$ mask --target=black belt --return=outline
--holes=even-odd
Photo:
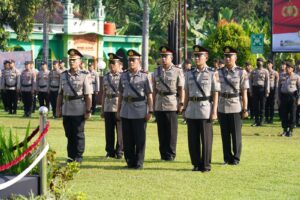
[[[177,94],[173,92],[168,92],[158,91],[158,94],[161,96],[165,96]]]
[[[131,103],[132,102],[144,101],[145,100],[145,96],[138,97],[134,97],[128,96],[123,98],[125,102]]]
[[[210,96],[206,97],[197,97],[193,96],[195,97],[189,97],[189,101],[197,102],[209,100],[210,98]]]
[[[59,88],[59,86],[54,86],[50,85],[51,88]]]
[[[96,84],[96,82],[92,82],[92,84]]]
[[[231,98],[238,97],[241,95],[238,93],[233,94],[229,93],[221,93],[221,95],[219,96],[226,98]]]
[[[82,95],[78,95],[80,96],[63,96],[63,99],[66,101],[70,101],[74,100],[81,99],[83,100],[84,96]]]
[[[44,86],[39,86],[39,88],[44,88],[48,86],[46,85],[42,85]]]
[[[21,84],[22,87],[31,87],[33,85],[31,84]]]
[[[116,94],[106,94],[106,97],[110,99],[118,97],[118,95]]]
[[[5,86],[9,88],[14,87],[18,86],[16,85],[18,84],[13,85],[9,85],[5,83]]]

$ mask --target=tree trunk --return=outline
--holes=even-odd
[[[45,11],[43,22],[43,61],[48,63],[48,51],[49,47],[47,46],[49,46],[48,42],[49,44],[48,35],[48,17]]]
[[[142,66],[144,69],[144,71],[148,71],[148,56],[149,38],[149,14],[150,10],[149,5],[149,0],[144,0],[144,4],[143,21],[143,31],[142,36],[143,34],[142,49]]]

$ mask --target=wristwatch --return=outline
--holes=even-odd
[[[242,112],[245,113],[247,112],[247,109],[242,109]]]
[[[183,102],[180,102],[179,105],[182,106],[183,106]]]
[[[153,111],[149,111],[149,114],[153,114]]]

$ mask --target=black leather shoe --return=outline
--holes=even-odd
[[[238,165],[239,163],[239,161],[235,160],[231,162],[229,162],[229,165]]]
[[[110,153],[107,153],[105,157],[108,158],[115,158],[115,155]]]
[[[201,172],[206,173],[211,171],[211,169],[202,169]]]
[[[193,166],[195,167],[191,170],[194,171],[200,171],[200,167],[197,166]]]
[[[70,163],[74,162],[74,160],[70,158],[69,157],[66,161],[66,163]]]
[[[143,166],[141,165],[137,165],[133,168],[137,170],[142,170],[143,168]]]
[[[254,123],[250,126],[255,127],[260,126],[256,123]]]
[[[116,159],[122,159],[122,155],[118,154],[116,155]]]

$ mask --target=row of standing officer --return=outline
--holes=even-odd
[[[41,70],[37,72],[33,69],[33,61],[28,61],[24,62],[25,68],[20,74],[19,70],[15,69],[15,61],[11,60],[5,60],[4,63],[4,68],[2,71],[1,85],[2,91],[2,98],[5,110],[12,114],[16,114],[17,105],[18,99],[18,95],[20,92],[24,106],[24,117],[30,117],[32,112],[34,112],[35,108],[35,98],[37,93],[40,106],[45,106],[49,108],[49,101],[52,108],[54,119],[56,116],[56,102],[57,98],[60,79],[60,75],[64,69],[65,64],[63,60],[57,61],[53,61],[52,66],[52,70],[48,71],[48,66],[46,62],[41,62]],[[91,64],[89,64],[89,72],[91,73],[93,80],[93,104],[92,109],[94,113],[96,104],[96,93],[100,90],[99,85],[99,79],[96,72]]]
[[[252,126],[261,126],[263,122],[263,113],[265,110],[265,122],[269,123],[273,123],[274,111],[274,107],[276,99],[278,103],[280,117],[282,122],[282,126],[284,130],[282,134],[284,136],[292,136],[293,130],[297,122],[297,108],[300,89],[298,83],[294,81],[290,81],[289,78],[292,74],[296,76],[298,75],[290,72],[291,68],[294,72],[294,66],[289,62],[283,61],[281,64],[281,71],[279,75],[273,68],[273,64],[272,60],[267,60],[267,69],[263,68],[263,64],[264,62],[262,58],[257,58],[257,68],[249,73],[250,91],[250,98],[253,104],[252,104],[255,122]],[[286,102],[293,106],[290,108],[287,107],[288,104],[284,104]],[[298,63],[300,66],[300,62],[297,62]],[[281,102],[284,102],[282,105]]]
[[[162,65],[157,67],[151,77],[147,74],[141,71],[140,60],[140,54],[133,50],[128,50],[129,64],[129,69],[121,74],[117,73],[112,70],[114,65],[119,62],[120,58],[112,53],[110,62],[111,72],[106,75],[104,79],[104,113],[106,129],[106,136],[109,129],[113,134],[114,127],[118,127],[117,123],[109,128],[106,124],[117,116],[117,121],[121,120],[122,133],[125,158],[128,168],[142,169],[143,165],[145,148],[146,131],[146,123],[151,117],[154,110],[156,112],[159,141],[159,149],[162,160],[171,161],[175,159],[176,155],[177,131],[177,114],[183,111],[188,122],[189,148],[194,171],[210,171],[212,136],[212,129],[211,120],[216,119],[218,114],[220,120],[222,137],[224,161],[225,164],[237,165],[240,161],[241,147],[241,117],[247,117],[247,97],[246,92],[249,87],[247,75],[245,71],[236,66],[237,53],[235,49],[228,47],[224,48],[226,67],[214,72],[206,64],[208,56],[208,52],[205,48],[195,45],[194,51],[196,66],[192,71],[188,72],[185,81],[182,70],[172,63],[172,59],[173,55],[172,50],[165,46],[160,48]],[[110,151],[106,149],[109,157],[114,157],[118,152],[111,142]],[[110,110],[106,108],[106,103],[116,103],[118,109]],[[154,101],[152,106],[152,92]],[[217,94],[221,91],[219,99]],[[187,92],[184,95],[184,87]],[[200,140],[202,143],[202,151],[201,149]]]
[[[29,117],[31,113],[35,108],[32,104],[32,102],[36,103],[35,102],[33,97],[36,91],[39,91],[37,81],[44,81],[40,79],[41,75],[35,71],[34,72],[33,65],[33,61],[28,61],[24,62],[25,68],[22,72],[15,68],[15,60],[5,60],[4,63],[4,68],[1,72],[1,83],[2,99],[4,106],[4,110],[9,112],[11,114],[16,114],[17,110],[17,106],[18,98],[19,94],[24,94],[22,98],[24,105],[24,115]],[[46,64],[41,63],[44,65]],[[48,81],[48,76],[47,79]],[[38,80],[37,79],[38,76]]]

